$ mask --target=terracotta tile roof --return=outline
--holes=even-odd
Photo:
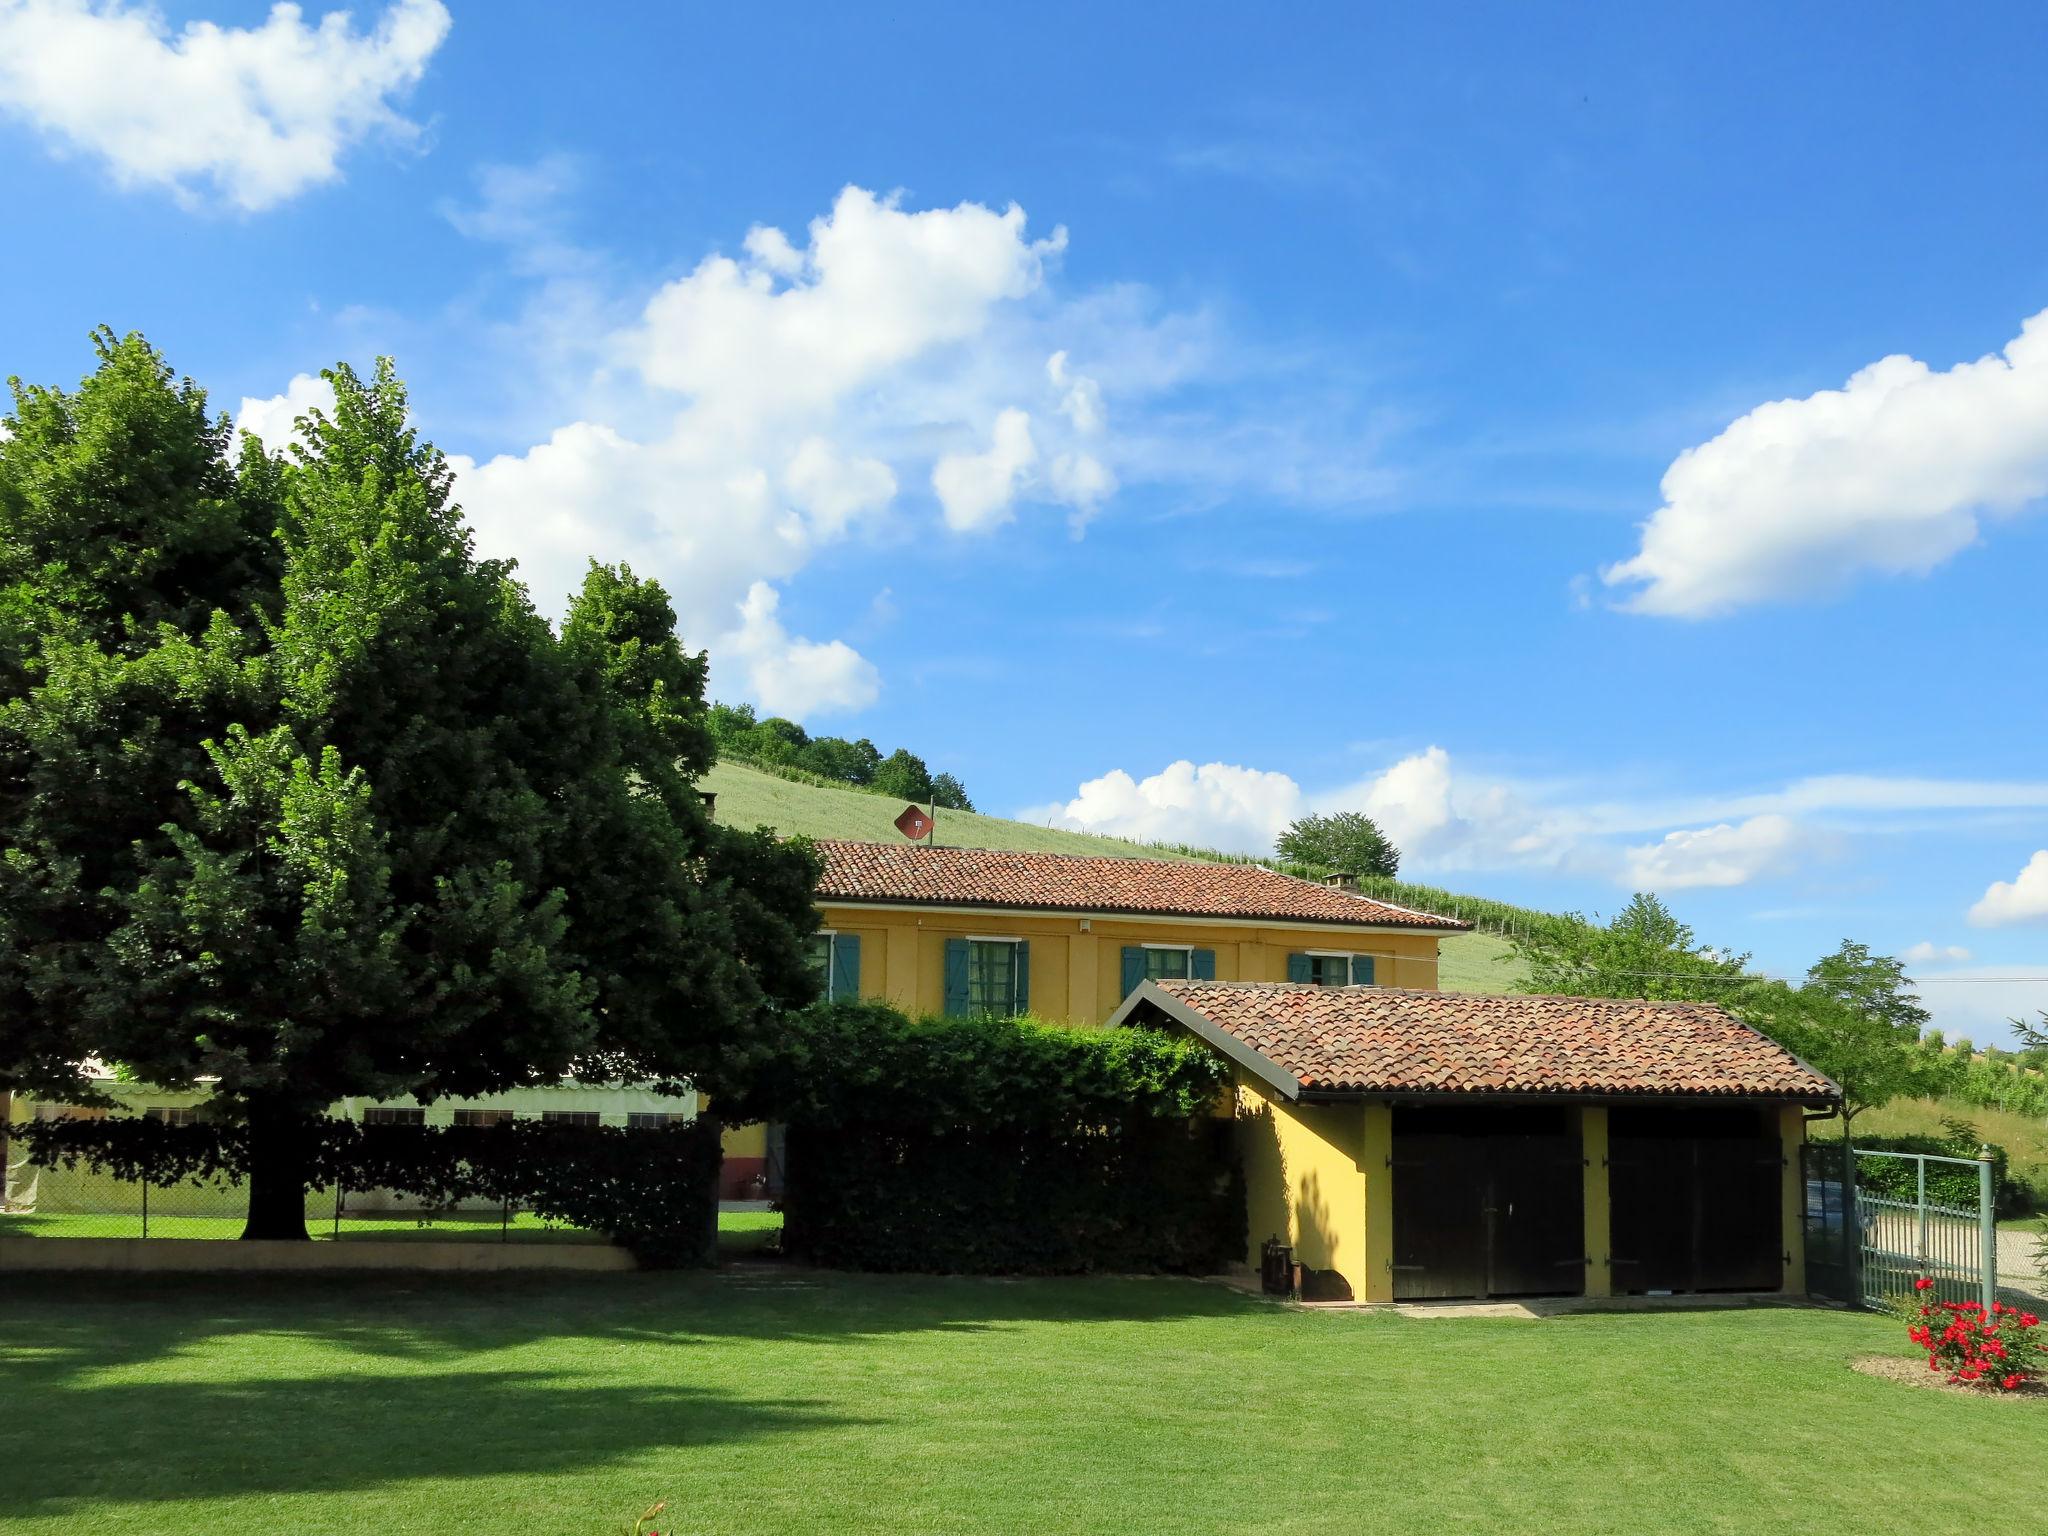
[[[1712,1004],[1522,995],[1488,996],[1378,987],[1322,988],[1307,985],[1170,981],[1148,984],[1133,1001],[1168,999],[1277,1066],[1305,1090],[1416,1093],[1508,1093],[1704,1095],[1782,1098],[1822,1103],[1838,1099],[1836,1086],[1779,1046]]]
[[[817,891],[822,900],[1259,919],[1382,928],[1391,927],[1456,932],[1471,926],[1459,920],[1408,909],[1254,865],[1202,861],[1104,857],[830,840],[819,840],[826,866]]]

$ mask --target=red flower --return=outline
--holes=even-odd
[[[2037,1315],[2030,1312],[2023,1312],[2020,1316],[2020,1325],[2024,1328],[2032,1328],[2038,1325],[2039,1319]]]
[[[2023,1384],[2023,1377],[2018,1373],[2008,1375],[2002,1379],[2000,1385],[2003,1390],[2010,1391],[2015,1390]]]
[[[1915,1289],[1918,1291],[1924,1291],[1933,1288],[1935,1283],[1931,1278],[1921,1277],[1915,1281]]]

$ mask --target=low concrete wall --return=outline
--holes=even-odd
[[[31,1271],[86,1271],[142,1273],[412,1271],[626,1271],[638,1267],[630,1252],[607,1244],[499,1243],[476,1241],[262,1241],[191,1239],[0,1237],[0,1273]]]

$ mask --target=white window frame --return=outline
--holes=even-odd
[[[821,928],[814,934],[814,938],[827,940],[827,947],[825,959],[822,1001],[829,1003],[834,1001],[834,953],[837,946],[834,942],[839,935],[839,930]]]

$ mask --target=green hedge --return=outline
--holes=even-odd
[[[1858,1159],[1857,1180],[1860,1187],[1882,1199],[1913,1202],[1917,1191],[1917,1172],[1913,1162],[1893,1158]],[[1980,1144],[1969,1138],[1916,1135],[1886,1137],[1851,1135],[1856,1150],[1924,1154],[1953,1158],[1976,1158]],[[1928,1164],[1927,1195],[1932,1203],[1973,1211],[1979,1202],[1979,1175],[1975,1167],[1959,1167],[1953,1164]],[[2030,1192],[2010,1179],[2007,1155],[2002,1147],[1992,1146],[1994,1200],[2000,1214],[2021,1214],[2030,1208]]]
[[[910,1019],[879,1003],[846,1003],[815,1008],[792,1021],[785,1047],[745,1101],[721,1106],[731,1116],[787,1122],[784,1248],[807,1261],[834,1267],[955,1272],[1202,1271],[1244,1257],[1246,1218],[1227,1122],[1208,1116],[1229,1076],[1221,1060],[1195,1040],[1142,1029],[1080,1029],[996,1019]]]
[[[1245,1194],[1231,1148],[1228,1121],[1160,1122],[1090,1135],[916,1131],[875,1124],[788,1128],[784,1250],[809,1262],[836,1268],[960,1273],[1211,1272],[1245,1256]]]
[[[519,1121],[479,1127],[372,1126],[325,1118],[309,1126],[309,1178],[316,1187],[393,1191],[439,1205],[473,1198],[508,1203],[570,1226],[606,1233],[650,1268],[705,1264],[715,1257],[716,1185],[721,1153],[716,1125],[709,1122],[643,1130]],[[248,1170],[248,1132],[236,1124],[168,1125],[142,1117],[31,1122],[13,1128],[35,1162],[45,1166],[83,1165],[121,1179],[166,1185],[221,1176],[238,1181]]]

